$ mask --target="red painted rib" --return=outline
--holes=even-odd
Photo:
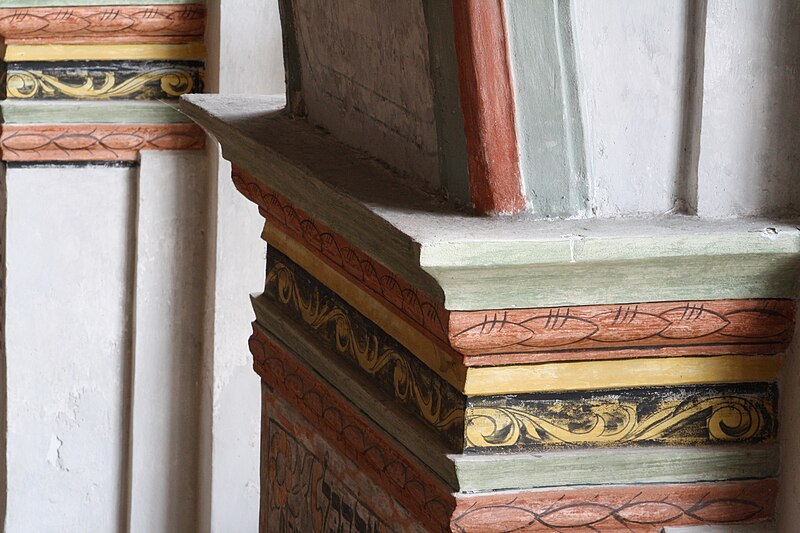
[[[524,211],[525,201],[522,190],[515,125],[515,113],[502,0],[453,0],[454,28],[461,100],[467,144],[471,199],[477,211],[482,214],[515,214]]]

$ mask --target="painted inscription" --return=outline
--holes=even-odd
[[[270,419],[268,426],[269,435],[267,473],[267,533],[321,533],[325,532],[358,533],[373,533],[390,532],[391,530],[378,516],[341,482],[328,474],[324,462],[314,455],[280,425],[277,421]]]

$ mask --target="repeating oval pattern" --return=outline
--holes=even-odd
[[[168,124],[155,126],[117,125],[80,126],[72,125],[67,133],[57,126],[18,125],[5,125],[0,136],[0,146],[5,161],[63,160],[134,160],[140,150],[181,150],[203,148],[206,136],[198,126],[187,124]]]
[[[86,6],[26,8],[0,8],[0,34],[7,42],[42,41],[69,43],[93,40],[102,42],[127,41],[145,38],[156,38],[161,41],[177,41],[196,40],[202,38],[205,26],[206,10],[202,4],[152,6],[144,9],[140,6]]]

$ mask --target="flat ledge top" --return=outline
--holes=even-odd
[[[433,296],[443,296],[445,272],[485,270],[503,270],[504,284],[517,279],[529,279],[531,267],[666,260],[673,258],[703,258],[694,267],[709,268],[708,258],[744,257],[800,256],[800,228],[797,224],[764,219],[707,220],[686,216],[632,217],[609,219],[543,220],[529,216],[501,217],[474,216],[444,205],[436,196],[423,192],[365,154],[344,145],[325,132],[305,122],[285,116],[283,96],[226,96],[197,94],[182,97],[182,110],[205,128],[221,142],[224,155],[380,261]],[[725,291],[717,297],[746,297],[778,297],[776,291],[744,291]],[[445,300],[455,305],[473,307],[479,304],[465,301],[460,296],[446,295]],[[786,287],[777,293],[794,296],[796,281],[782,278]],[[538,299],[524,298],[498,307],[512,307]],[[577,302],[586,298],[555,298],[554,302]],[[753,276],[762,276],[750,266],[741,264]],[[670,290],[661,296],[649,295],[655,299],[669,299]],[[458,282],[460,294],[465,290],[463,278]],[[482,306],[490,303],[491,298],[482,298]]]

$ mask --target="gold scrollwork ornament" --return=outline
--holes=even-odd
[[[88,76],[83,83],[70,83],[61,81],[57,77],[38,71],[30,71],[14,72],[8,75],[7,86],[9,98],[24,99],[35,98],[40,92],[50,96],[61,95],[78,99],[104,99],[130,96],[142,91],[148,86],[157,82],[166,96],[177,97],[191,92],[195,88],[192,74],[184,69],[164,68],[142,73],[117,85],[116,75],[111,72],[104,73],[102,83],[96,83],[94,79]]]

